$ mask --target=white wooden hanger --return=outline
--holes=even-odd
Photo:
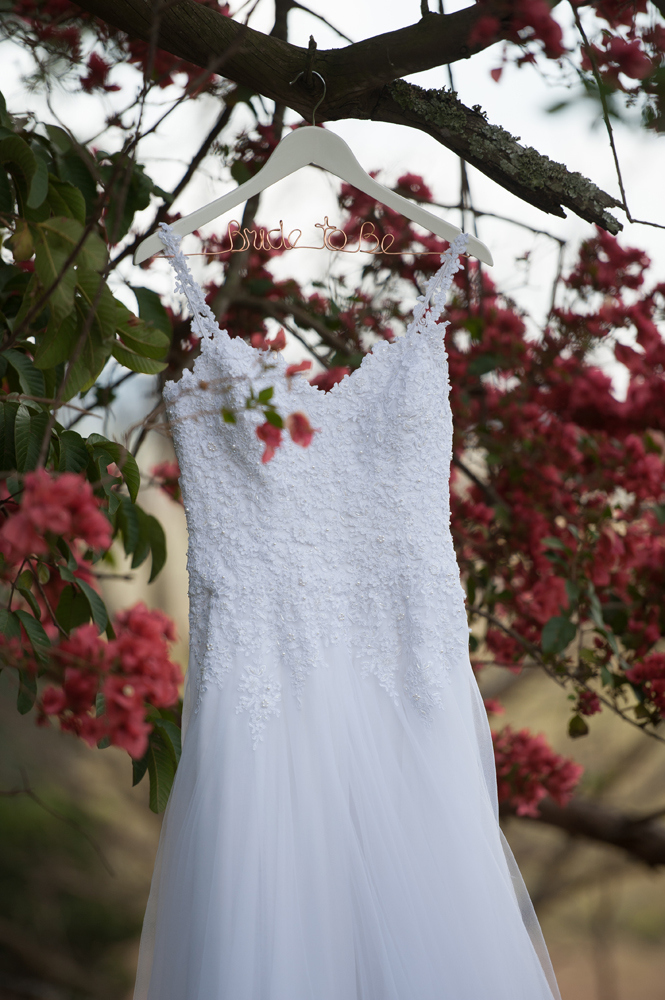
[[[319,166],[381,203],[433,233],[450,242],[461,234],[461,230],[375,181],[365,172],[344,140],[334,133],[318,127],[304,126],[293,131],[280,141],[269,159],[256,175],[227,194],[173,223],[171,227],[176,234],[186,236],[308,164]],[[134,263],[139,264],[164,249],[158,235],[154,234],[142,241],[135,252]],[[466,252],[491,266],[494,262],[491,253],[486,245],[473,236],[469,236]]]

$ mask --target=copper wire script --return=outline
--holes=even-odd
[[[316,223],[315,227],[322,231],[322,245],[301,244],[302,230],[296,227],[285,236],[284,229],[284,222],[280,219],[279,227],[269,230],[264,227],[242,229],[238,220],[232,220],[228,223],[226,237],[228,245],[218,250],[189,254],[185,256],[213,256],[228,253],[240,253],[252,248],[256,250],[292,250],[297,249],[326,250],[343,253],[363,253],[393,255],[410,254],[416,256],[434,254],[439,255],[442,251],[391,250],[395,240],[394,234],[386,234],[381,238],[377,235],[374,222],[365,221],[361,224],[356,247],[349,247],[347,234],[341,229],[329,223],[329,218],[325,215],[323,223]],[[273,234],[278,234],[278,239],[273,243]]]

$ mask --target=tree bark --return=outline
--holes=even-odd
[[[665,864],[665,825],[656,817],[632,817],[594,801],[582,798],[572,800],[563,808],[548,798],[539,804],[539,816],[523,818],[556,827],[571,835],[614,846],[626,852],[633,858],[653,867]]]
[[[218,72],[241,85],[290,108],[309,120],[321,93],[320,81],[302,70],[316,70],[326,81],[326,93],[317,113],[319,120],[364,119],[390,122],[422,130],[521,199],[552,215],[565,216],[563,207],[615,234],[623,227],[607,210],[621,204],[580,174],[571,172],[487,121],[479,108],[468,109],[450,91],[424,91],[399,80],[402,76],[467,58],[500,38],[472,45],[468,42],[478,17],[494,13],[500,19],[504,9],[485,2],[448,15],[429,13],[414,24],[340,48],[310,52],[273,34],[265,35],[192,0],[178,0],[163,6],[144,0],[78,0],[81,7],[129,35],[146,40],[155,37],[159,47],[202,68]]]

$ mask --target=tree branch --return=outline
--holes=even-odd
[[[498,184],[521,199],[550,214],[565,217],[564,205],[582,218],[616,234],[623,226],[605,210],[611,207],[622,207],[620,201],[603,191],[578,172],[573,172],[533,148],[521,145],[518,139],[499,126],[489,123],[479,106],[470,109],[460,102],[455,93],[444,90],[425,90],[400,79],[384,89],[373,110],[372,119],[412,126],[429,134]]]
[[[656,821],[658,815],[641,818],[625,815],[611,808],[588,799],[575,798],[563,808],[548,798],[539,803],[539,816],[523,818],[556,827],[575,837],[579,836],[622,849],[636,859],[653,867],[665,864],[665,825]]]
[[[400,80],[402,76],[465,59],[503,37],[469,45],[472,30],[480,16],[505,16],[506,7],[484,2],[450,14],[428,13],[415,24],[336,49],[315,51],[314,68],[326,79],[326,95],[319,112],[321,119],[330,121],[353,118],[391,122],[422,130],[518,197],[551,214],[564,216],[563,207],[615,234],[622,227],[605,209],[621,204],[583,177],[520,143],[499,126],[490,125],[478,109],[467,108],[447,91],[426,91]],[[221,51],[226,53],[223,70],[226,77],[292,109],[310,121],[313,107],[321,94],[307,83],[308,51],[273,35],[262,34],[193,0],[181,0],[160,13],[158,47],[207,69]],[[153,10],[148,0],[83,0],[78,5],[134,37],[150,40],[153,28]],[[297,84],[290,83],[300,74]]]

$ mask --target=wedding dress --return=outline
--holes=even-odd
[[[464,598],[449,528],[449,476],[452,428],[443,323],[437,323],[466,238],[457,239],[419,300],[408,332],[393,343],[379,342],[357,370],[325,394],[299,376],[286,378],[283,358],[262,353],[220,331],[167,226],[162,238],[203,342],[193,370],[165,386],[189,531],[190,661],[184,749],[165,817],[142,938],[135,1000],[551,1000],[560,996],[534,912],[499,827],[491,736],[469,660]],[[249,393],[270,386],[280,414],[304,411],[318,432],[307,450],[286,441],[267,465],[254,429],[264,416],[243,406]],[[220,407],[239,408],[235,425],[223,422]]]

